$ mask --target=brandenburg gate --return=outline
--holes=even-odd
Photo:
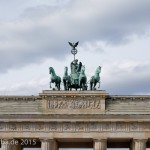
[[[0,96],[0,132],[1,146],[2,150],[21,150],[27,147],[41,147],[42,150],[56,150],[59,148],[92,148],[95,150],[105,150],[112,147],[125,148],[130,148],[130,150],[146,150],[150,145],[150,96],[114,96],[110,95],[105,91],[100,90],[98,91],[55,91],[45,90],[37,96]]]
[[[53,67],[48,68],[51,75],[50,87],[51,89],[51,83],[55,83],[55,88],[52,90],[45,90],[36,96],[0,96],[0,144],[2,150],[23,150],[23,148],[41,148],[41,150],[57,150],[60,148],[92,148],[95,150],[107,150],[107,148],[127,148],[131,150],[146,150],[146,148],[150,147],[150,96],[136,96],[125,95],[127,96],[111,95],[103,90],[96,90],[96,85],[100,80],[101,66],[98,66],[94,74],[90,79],[90,90],[88,90],[87,82],[88,83],[85,73],[85,67],[82,63],[75,59],[75,55],[77,52],[76,48],[79,42],[75,43],[68,42],[72,49],[71,51],[74,56],[74,60],[70,64],[72,74],[68,75],[68,67],[65,66],[63,80],[64,90],[61,90],[60,83],[62,82],[61,77],[57,76]]]

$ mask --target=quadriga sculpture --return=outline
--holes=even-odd
[[[49,74],[51,74],[51,78],[49,79],[51,79],[50,84],[50,89],[51,87],[51,83],[55,83],[55,86],[59,91],[60,89],[61,78],[55,74],[55,72],[53,68],[54,67],[49,67]]]
[[[100,86],[100,76],[99,75],[101,71],[101,66],[98,66],[96,70],[94,75],[91,77],[90,82],[90,90],[96,90],[95,86],[96,86],[97,83],[99,83],[99,88]]]
[[[74,64],[77,66],[74,66],[72,71],[71,75],[68,75],[68,67],[65,67],[64,70],[63,82],[64,86],[64,90],[72,90],[72,88],[76,89],[77,90],[79,88],[83,90],[87,90],[87,78],[85,74],[85,66],[81,66],[81,62],[79,66],[79,68],[77,64]],[[75,69],[77,70],[74,70]]]

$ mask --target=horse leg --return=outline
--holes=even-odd
[[[69,91],[70,85],[69,86],[69,81],[67,81],[66,86],[66,90]]]
[[[77,88],[78,88],[76,84],[75,87],[75,88],[77,92]]]
[[[64,90],[67,90],[66,85],[66,80],[64,79],[63,78]]]
[[[93,82],[90,82],[90,90],[92,90],[93,84]]]
[[[95,79],[94,84],[94,90],[96,90],[95,85],[96,87],[97,82]]]
[[[98,88],[100,88],[100,82],[99,80],[99,84]]]
[[[81,92],[82,84],[81,80],[80,79],[79,82],[79,86]]]
[[[83,91],[82,85],[82,82],[81,81],[79,85],[80,87],[80,92],[82,88]]]
[[[68,80],[67,85],[67,90],[69,91],[70,90],[71,92],[71,82],[72,81]]]
[[[68,86],[68,82],[66,82],[66,86],[65,89],[67,92],[69,87]]]
[[[55,83],[55,87],[58,89],[56,90],[60,90],[59,85],[59,83],[56,79]]]
[[[52,88],[51,85],[51,80],[50,83],[50,88]]]
[[[60,90],[60,81],[58,84],[58,90]]]
[[[82,91],[86,90],[86,78],[82,78],[80,84],[81,82],[80,86],[82,89]]]
[[[86,83],[87,79],[86,81],[86,78],[84,78],[83,86],[84,90],[87,90]]]
[[[60,88],[60,84],[58,83],[57,82],[56,86],[59,92]]]
[[[82,89],[83,92],[84,90],[84,78],[83,79],[82,77],[80,86]]]
[[[58,86],[56,82],[55,83],[55,88],[59,89],[58,88]]]

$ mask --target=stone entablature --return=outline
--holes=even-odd
[[[26,101],[26,102],[30,101],[34,101],[38,99],[42,99],[41,98],[40,96],[0,96],[0,101],[7,101],[5,102],[14,101],[18,102],[21,101]]]
[[[119,139],[126,140],[130,141],[131,145],[131,150],[146,150],[146,142],[150,140],[150,116],[149,118],[150,110],[150,96],[113,96],[109,95],[104,91],[44,91],[38,95],[40,96],[0,96],[0,139],[3,139],[5,141],[10,141],[11,139],[15,139],[19,141],[21,139],[35,139],[41,142],[41,146],[42,150],[50,150],[48,149],[56,150],[59,142],[61,143],[63,140],[84,141],[89,142],[87,141],[93,142],[94,150],[106,150],[108,141],[113,140]],[[21,145],[13,145],[13,149],[6,144],[1,144],[2,150],[22,150],[23,146]]]
[[[115,114],[119,114],[117,113],[122,114],[150,114],[150,96],[148,95],[140,95],[142,96],[138,95],[137,96],[135,95],[129,96],[125,95],[127,96],[123,96],[117,95],[119,96],[107,96],[106,101],[106,109],[108,113]]]
[[[0,96],[0,115],[3,114],[57,114],[109,114],[150,114],[150,96],[146,95],[136,96],[137,95],[129,96],[113,96],[109,95],[104,91],[50,91],[46,90],[42,92],[44,93],[40,93],[39,96]]]
[[[96,114],[104,113],[105,111],[105,98],[107,94],[105,91],[55,91],[44,91],[38,96],[0,96],[0,114],[46,114]]]
[[[141,132],[150,132],[150,123],[148,122],[10,122],[4,123],[6,122],[0,122],[0,132],[15,132],[19,133],[20,132],[41,132],[48,133],[52,132],[63,133],[78,133],[82,132],[86,133],[97,132],[95,133],[108,132],[116,132],[114,133],[120,132],[129,133],[136,132],[134,133]]]

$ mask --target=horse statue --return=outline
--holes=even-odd
[[[80,91],[82,87],[82,90],[87,90],[87,87],[86,82],[87,84],[87,78],[85,74],[85,67],[86,66],[82,65],[79,76],[79,81]]]
[[[101,71],[101,66],[98,66],[95,72],[94,76],[91,77],[90,82],[90,90],[96,90],[95,86],[96,86],[97,83],[99,83],[99,87],[98,88],[100,87],[100,76],[99,75]]]
[[[69,75],[68,74],[68,67],[64,67],[64,74],[63,78],[64,90],[68,90],[67,91],[70,89],[71,83],[71,79]]]
[[[49,67],[49,74],[51,74],[50,89],[51,87],[51,83],[55,83],[55,86],[59,91],[60,89],[61,78],[55,74],[55,72],[53,68],[54,67]]]

